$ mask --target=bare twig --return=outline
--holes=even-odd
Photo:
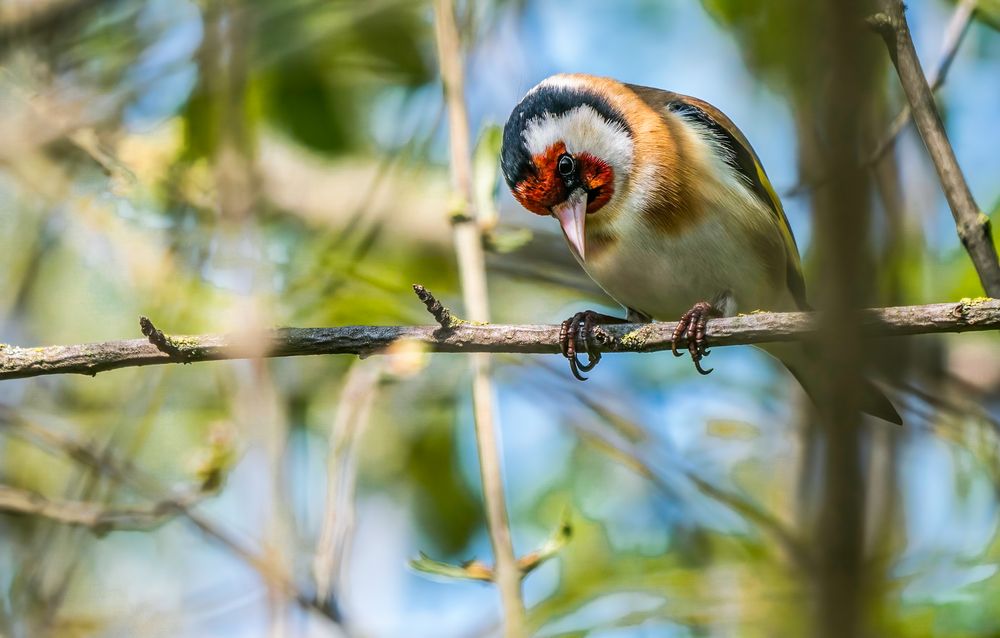
[[[480,560],[470,560],[457,565],[434,560],[421,552],[418,558],[410,561],[410,566],[420,572],[454,579],[496,582],[496,570]],[[572,522],[567,510],[556,528],[544,542],[537,549],[518,558],[517,563],[521,580],[545,562],[555,556],[571,539],[573,532]]]
[[[441,326],[445,330],[449,329],[455,324],[455,319],[448,308],[444,306],[423,286],[418,284],[414,284],[413,289],[417,296],[424,304],[429,312]]]
[[[437,352],[468,353],[559,354],[559,325],[498,325],[461,323],[442,335],[438,326],[349,326],[325,328],[283,328],[260,333],[256,338],[258,344],[251,353],[246,350],[247,337],[218,334],[170,337],[188,362],[244,359],[258,356],[277,357],[341,354],[376,355],[398,340],[416,341]],[[99,343],[25,348],[0,343],[0,380],[63,374],[92,375],[120,368],[176,363],[177,359],[141,338]],[[868,336],[890,336],[995,330],[1000,329],[1000,300],[981,298],[949,303],[872,309],[861,312],[862,326]],[[809,339],[816,331],[814,313],[758,313],[709,321],[706,334],[709,345],[728,346]],[[650,352],[669,349],[674,322],[605,326],[614,343],[603,345],[604,352]]]
[[[955,221],[960,239],[968,252],[986,292],[993,297],[1000,297],[1000,263],[992,237],[989,219],[978,207],[958,163],[934,102],[933,94],[924,75],[912,41],[901,0],[881,0],[882,12],[871,17],[869,22],[883,37],[912,110],[916,127],[934,164]]]
[[[453,0],[434,0],[436,43],[449,120],[451,173],[456,196],[461,198],[460,208],[453,212],[453,231],[465,311],[473,322],[485,322],[489,320],[486,273],[482,239],[473,188],[468,119],[464,95],[464,73],[462,56]],[[494,580],[499,591],[503,609],[505,637],[513,638],[525,635],[526,620],[521,588],[521,573],[515,557],[509,526],[502,475],[502,460],[498,440],[490,360],[488,354],[476,354],[471,357],[473,373],[473,407],[481,475],[487,522],[495,561]]]
[[[651,482],[663,495],[672,500],[678,499],[678,493],[674,488],[647,459],[655,456],[661,462],[670,455],[659,450],[651,451],[649,442],[629,440],[620,430],[624,429],[633,433],[643,431],[642,427],[597,401],[593,401],[585,392],[573,390],[574,400],[578,401],[597,417],[604,427],[593,428],[585,424],[584,420],[568,419],[568,423],[584,441],[620,462]],[[703,494],[754,524],[762,531],[773,536],[791,560],[804,569],[810,568],[811,558],[801,540],[792,529],[771,512],[734,492],[729,491],[706,480],[680,462],[669,461],[661,465],[676,471],[691,483]],[[554,374],[558,373],[554,368],[547,368]]]

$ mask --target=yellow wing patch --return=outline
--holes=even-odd
[[[802,272],[800,257],[794,237],[780,201],[759,160],[754,153],[753,158],[759,182],[763,187],[768,197],[770,205],[779,218],[779,226],[786,252],[787,266],[787,284],[800,310],[808,310],[809,306],[806,297],[804,279]]]

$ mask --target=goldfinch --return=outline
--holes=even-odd
[[[528,212],[556,218],[574,257],[591,278],[626,309],[626,319],[585,311],[563,322],[562,348],[576,377],[597,365],[597,353],[585,365],[577,358],[576,343],[581,330],[588,345],[599,323],[681,319],[673,335],[675,343],[686,334],[689,352],[699,373],[707,374],[700,364],[705,354],[705,325],[709,318],[756,310],[789,311],[808,309],[798,250],[780,202],[749,142],[728,117],[707,102],[680,94],[582,74],[560,74],[546,79],[528,92],[511,114],[502,133],[501,170],[514,197]],[[780,360],[810,393],[812,380],[822,373],[801,344],[771,344],[763,348]],[[902,423],[894,407],[874,386],[868,385],[864,405],[867,412],[892,422]]]

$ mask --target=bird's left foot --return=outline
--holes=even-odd
[[[626,323],[625,319],[619,318],[588,310],[576,313],[569,319],[562,322],[559,336],[560,346],[563,356],[569,361],[571,370],[575,378],[581,381],[588,380],[580,373],[590,371],[601,361],[601,352],[594,346],[598,344],[604,345],[613,341],[613,337],[601,328],[599,324]],[[577,341],[581,331],[588,359],[586,365],[579,359],[577,349]]]
[[[671,341],[671,352],[677,357],[682,356],[677,347],[678,342],[685,334],[687,338],[687,346],[696,370],[703,375],[711,373],[713,369],[703,369],[700,362],[709,352],[706,346],[706,325],[709,318],[722,316],[720,312],[709,302],[702,301],[697,303],[681,317],[672,334]]]

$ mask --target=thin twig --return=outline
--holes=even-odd
[[[459,33],[455,18],[454,0],[434,0],[435,30],[439,63],[449,117],[450,161],[452,180],[456,195],[462,199],[460,208],[452,213],[453,231],[465,311],[472,322],[488,322],[489,316],[484,250],[473,187],[468,118],[464,94],[464,72]],[[525,635],[526,618],[521,589],[521,574],[514,552],[509,526],[502,475],[502,461],[498,438],[490,358],[488,354],[476,354],[471,357],[473,373],[473,408],[481,476],[488,528],[495,560],[495,580],[503,607],[505,637],[516,638]]]
[[[248,335],[213,334],[171,337],[188,362],[197,362],[268,357],[344,354],[367,356],[380,353],[400,339],[422,344],[432,351],[454,353],[559,354],[559,325],[499,325],[463,323],[442,334],[439,326],[349,326],[325,328],[283,328],[259,333],[253,352],[247,350]],[[121,368],[177,363],[176,358],[157,349],[144,338],[99,343],[25,348],[0,343],[0,380],[63,374],[92,375]],[[861,312],[862,326],[868,336],[893,336],[993,330],[1000,329],[1000,300],[981,298],[949,303],[872,309]],[[812,337],[816,331],[814,313],[758,313],[708,321],[706,339],[713,347],[801,340]],[[670,349],[674,322],[605,326],[613,342],[601,346],[604,352],[650,352]],[[685,340],[677,345],[686,347]]]
[[[457,565],[435,560],[421,552],[418,558],[410,561],[410,566],[419,572],[454,579],[496,582],[496,570],[479,559],[470,560]],[[553,532],[537,549],[518,558],[517,563],[521,580],[555,555],[570,541],[573,533],[573,524],[568,510]]]
[[[415,283],[412,287],[417,296],[424,304],[429,312],[441,326],[445,330],[450,329],[456,321],[450,311],[451,310],[446,307],[423,286]]]
[[[926,79],[934,93],[943,86],[955,57],[971,23],[978,0],[962,0],[956,6],[945,32],[940,55],[935,66]],[[873,151],[864,158],[861,166],[870,167],[878,163],[893,145],[901,132],[911,120],[912,112],[909,104],[904,104],[892,121],[885,135],[880,140]],[[785,192],[786,197],[797,197],[813,189],[829,186],[832,181],[832,175],[826,174],[811,179],[805,178]]]
[[[336,605],[344,558],[354,517],[353,504],[356,479],[358,442],[368,422],[383,369],[382,363],[369,360],[356,363],[347,374],[328,437],[327,484],[323,521],[313,560],[313,570],[317,598],[332,606]]]
[[[617,429],[624,425],[631,431],[643,431],[642,427],[597,402],[592,402],[584,392],[574,391],[575,399],[585,405],[606,427],[598,428],[587,427],[581,420],[567,419],[568,424],[588,443],[622,463],[648,480],[670,500],[678,498],[676,489],[646,460],[651,454],[649,441],[636,442],[627,440]],[[810,568],[811,558],[803,544],[794,531],[774,514],[757,504],[706,480],[680,462],[671,462],[664,465],[677,471],[703,494],[754,524],[762,531],[775,539],[790,558],[802,569]],[[662,460],[667,455],[660,454],[657,458]]]
[[[958,163],[934,102],[933,93],[924,75],[912,41],[901,0],[881,0],[882,12],[870,18],[870,25],[882,35],[913,113],[914,122],[934,164],[955,221],[960,239],[968,252],[986,292],[993,297],[1000,297],[1000,263],[993,240],[989,219],[978,207]]]

